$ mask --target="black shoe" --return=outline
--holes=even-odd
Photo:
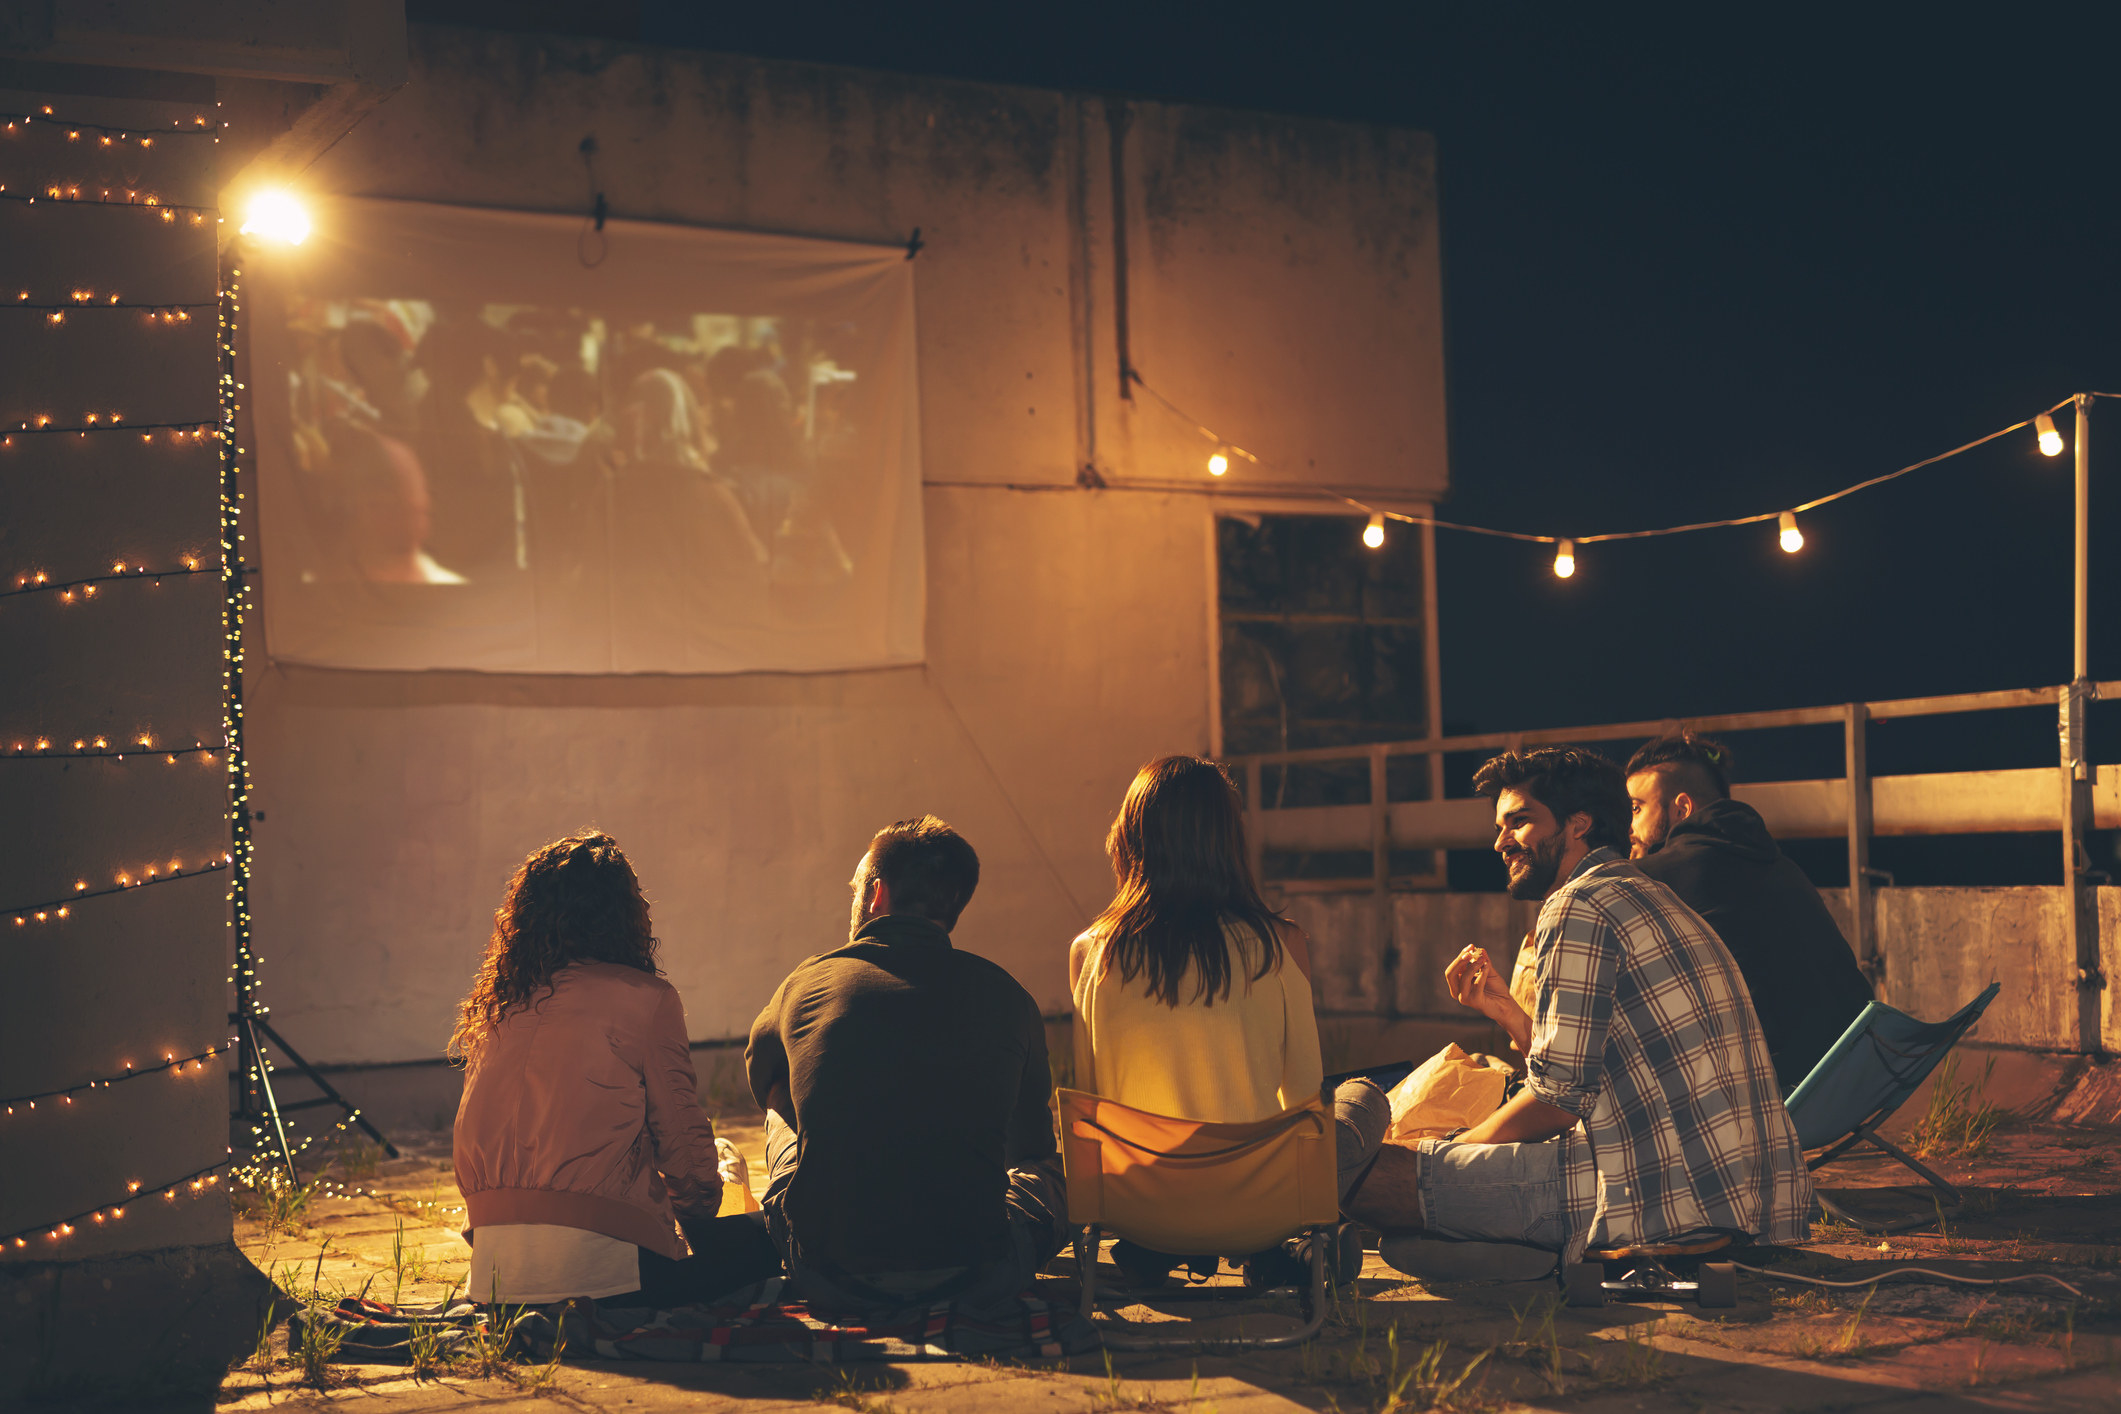
[[[1155,1252],[1121,1238],[1113,1244],[1110,1254],[1121,1275],[1122,1283],[1129,1288],[1155,1288],[1164,1285],[1178,1259],[1168,1254]]]
[[[1280,1288],[1307,1288],[1310,1283],[1310,1264],[1290,1250],[1291,1244],[1285,1243],[1251,1255],[1243,1263],[1243,1282],[1247,1291],[1264,1292]]]

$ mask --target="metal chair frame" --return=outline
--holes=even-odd
[[[1106,1347],[1121,1351],[1228,1353],[1292,1347],[1313,1339],[1322,1327],[1326,1313],[1326,1264],[1333,1245],[1334,1227],[1322,1225],[1301,1229],[1299,1253],[1309,1266],[1309,1286],[1299,1289],[1304,1325],[1296,1332],[1262,1337],[1183,1337],[1162,1339],[1115,1334],[1109,1326],[1093,1321],[1097,1307],[1096,1268],[1103,1228],[1086,1224],[1074,1233],[1074,1251],[1080,1275],[1082,1317],[1096,1324]],[[1155,1293],[1155,1299],[1222,1301],[1256,1299],[1260,1294],[1247,1289],[1198,1287]]]
[[[1887,1097],[1868,1115],[1807,1160],[1807,1171],[1815,1171],[1862,1142],[1877,1148],[1925,1181],[1937,1196],[1935,1210],[1881,1223],[1862,1218],[1815,1189],[1814,1198],[1823,1211],[1867,1234],[1879,1235],[1906,1231],[1959,1214],[1965,1201],[1958,1189],[1906,1151],[1877,1132],[1964,1037],[1999,992],[1999,984],[1993,983],[1946,1022],[1931,1024],[1940,1036],[1917,1050],[1901,1048],[1879,1036],[1872,1027],[1876,1012],[1890,1010],[1875,1002],[1865,1008],[1814,1069],[1788,1096],[1790,1106],[1797,1110],[1816,1080],[1823,1080],[1859,1042],[1867,1042],[1889,1076],[1902,1085],[1900,1094]]]

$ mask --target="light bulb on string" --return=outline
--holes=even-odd
[[[1373,550],[1383,547],[1385,539],[1385,516],[1380,512],[1372,512],[1362,533],[1362,541],[1365,546]]]
[[[1225,449],[1219,447],[1207,460],[1207,470],[1211,476],[1221,477],[1226,474],[1229,468],[1229,457]]]
[[[1575,543],[1573,539],[1564,538],[1559,541],[1553,563],[1553,571],[1557,577],[1565,579],[1573,576],[1576,570]]]
[[[2063,440],[2051,415],[2047,413],[2040,413],[2034,420],[2040,453],[2050,458],[2060,455],[2064,449]]]
[[[1794,554],[1801,550],[1805,542],[1803,532],[1798,528],[1794,511],[1784,511],[1778,517],[1780,547],[1785,553]]]

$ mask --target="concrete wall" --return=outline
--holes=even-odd
[[[226,1088],[221,1063],[28,1104],[18,1098],[226,1047],[227,874],[204,874],[94,898],[123,877],[196,871],[227,850],[223,762],[138,752],[119,759],[0,760],[0,939],[7,979],[0,987],[0,1092],[14,1111],[0,1120],[0,1238],[44,1224],[27,1242],[0,1241],[0,1264],[37,1264],[228,1240],[231,1215],[219,1197],[126,1201],[136,1186],[148,1193],[226,1160]],[[136,207],[44,200],[0,203],[7,303],[66,301],[77,288],[134,302],[203,304],[188,323],[149,326],[138,309],[74,309],[58,327],[36,310],[0,311],[0,428],[45,415],[62,427],[118,413],[130,424],[217,421],[214,224]],[[0,753],[48,739],[55,759],[96,738],[188,746],[221,739],[221,582],[213,575],[95,585],[95,594],[23,593],[0,602]],[[111,573],[115,561],[174,569],[185,554],[218,564],[220,464],[216,444],[144,443],[129,431],[12,438],[0,455],[0,590],[41,571],[54,583]],[[103,146],[93,131],[72,142],[48,123],[0,142],[0,179],[11,193],[49,183],[152,191],[166,203],[213,202],[211,136]],[[212,109],[211,84],[200,82],[197,102],[180,105],[63,93],[0,93],[0,112],[54,110],[54,116],[163,130]],[[124,1218],[76,1223],[72,1236],[50,1239],[49,1223],[123,1202]],[[29,905],[75,898],[64,917]]]
[[[1961,1008],[1993,980],[2003,988],[1969,1036],[1991,1045],[2059,1051],[2076,1049],[2076,967],[2063,945],[2063,892],[2059,887],[1907,887],[1876,890],[1874,924],[1885,966],[1879,999],[1924,1020],[1940,1020]],[[1403,893],[1390,896],[1388,915],[1381,915],[1373,894],[1366,892],[1295,894],[1284,905],[1314,938],[1316,993],[1322,1013],[1452,1019],[1462,1012],[1442,988],[1442,970],[1461,947],[1476,942],[1488,947],[1500,966],[1511,967],[1519,942],[1536,921],[1537,909],[1501,894]],[[2104,972],[2121,976],[2121,888],[2098,889]],[[2112,987],[2106,988],[2103,1046],[2121,1048]],[[1821,895],[1845,933],[1850,929],[1846,889],[1827,889]]]
[[[320,191],[575,212],[588,200],[578,143],[596,134],[600,182],[616,215],[882,242],[923,232],[917,267],[929,610],[925,668],[809,677],[543,679],[462,674],[360,674],[272,666],[267,642],[249,677],[258,820],[257,929],[275,1023],[316,1060],[392,1062],[439,1053],[511,867],[541,841],[592,822],[613,831],[636,858],[697,1040],[740,1035],[789,965],[844,938],[848,875],[875,827],[926,809],[952,819],[983,853],[983,887],[960,925],[959,942],[1005,963],[1050,1011],[1065,1008],[1064,948],[1110,892],[1100,841],[1133,770],[1150,756],[1209,747],[1210,443],[1144,393],[1121,398],[1113,267],[1125,246],[1134,364],[1166,395],[1273,462],[1239,466],[1217,492],[1284,495],[1327,484],[1379,487],[1410,503],[1445,489],[1437,243],[1429,140],[1416,134],[635,47],[414,27],[411,79],[304,177]],[[1122,129],[1116,239],[1111,132]],[[1111,489],[1078,489],[1086,465]]]

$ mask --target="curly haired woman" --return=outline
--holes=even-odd
[[[632,866],[609,835],[590,833],[558,840],[530,854],[509,882],[480,971],[461,1008],[449,1052],[469,1068],[455,1127],[455,1173],[465,1200],[473,1256],[467,1293],[473,1300],[531,1304],[585,1297],[663,1308],[707,1301],[777,1272],[778,1258],[756,1218],[718,1218],[722,1194],[714,1129],[698,1102],[683,1008],[677,992],[660,977],[649,909]]]

